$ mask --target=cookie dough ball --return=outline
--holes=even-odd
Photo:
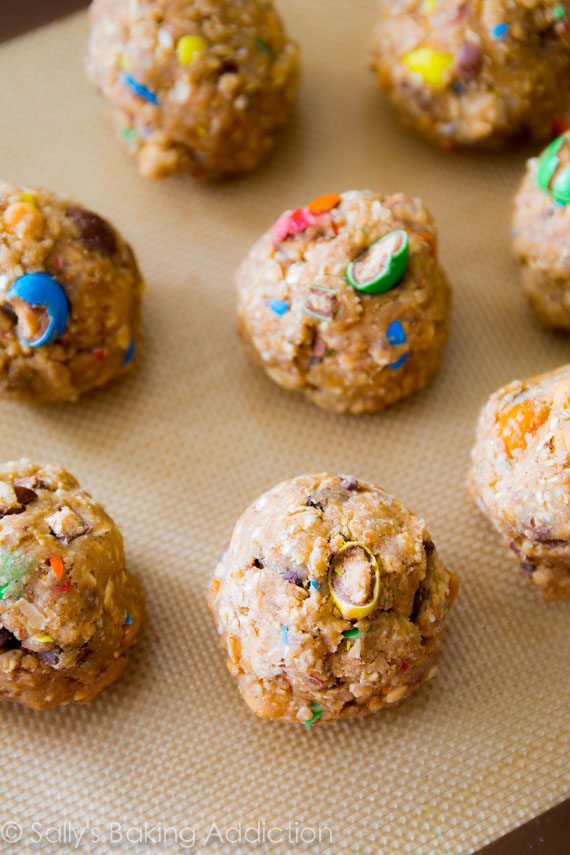
[[[384,197],[369,191],[351,191],[339,196],[333,193],[316,198],[306,207],[285,213],[252,249],[237,273],[239,331],[248,355],[276,382],[288,389],[301,391],[317,405],[336,412],[366,413],[376,411],[424,387],[438,369],[446,339],[450,293],[447,280],[437,261],[437,233],[434,221],[420,200],[398,195]]]
[[[373,40],[372,62],[380,84],[408,124],[443,147],[498,144],[510,138],[522,136],[543,140],[550,136],[554,120],[564,115],[570,106],[569,87],[560,84],[570,73],[570,31],[566,6],[554,0],[485,0],[479,3],[450,0],[387,0],[380,5],[380,16]]]
[[[281,484],[259,498],[243,515],[236,525],[231,541],[221,557],[210,590],[209,601],[221,640],[228,655],[228,668],[236,677],[244,701],[260,717],[289,720],[307,725],[355,716],[362,716],[393,705],[406,698],[434,675],[445,621],[457,591],[457,581],[442,564],[422,521],[377,487],[353,477],[319,474],[302,476]]]
[[[522,266],[523,284],[533,309],[541,322],[548,326],[564,330],[570,330],[570,131],[552,142],[539,159],[530,159],[525,177],[515,200],[513,239],[514,254]]]
[[[570,481],[570,364],[559,369],[523,382],[516,381],[502,388],[491,397],[480,416],[476,444],[472,454],[471,491],[480,506],[517,557],[523,575],[533,582],[547,601],[570,598],[570,507],[568,500]]]
[[[111,104],[115,123],[138,162],[141,174],[149,178],[159,178],[178,171],[187,171],[197,177],[225,177],[254,170],[273,147],[296,94],[299,62],[297,46],[289,40],[271,0],[128,0],[93,0],[91,17],[92,27],[88,65],[90,77]]]
[[[43,190],[17,189],[0,183],[0,396],[34,402],[73,401],[86,391],[102,386],[128,370],[132,363],[139,337],[142,280],[131,248],[107,221],[73,201]]]
[[[122,537],[112,520],[68,472],[56,466],[40,466],[25,460],[0,465],[0,700],[12,700],[34,709],[42,709],[64,704],[89,702],[119,677],[127,663],[127,651],[137,640],[143,611],[143,592],[138,580],[126,571]]]

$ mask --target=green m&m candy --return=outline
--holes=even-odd
[[[560,136],[545,149],[539,160],[537,175],[537,182],[540,188],[560,204],[565,205],[570,203],[570,162],[562,165],[560,155],[563,148],[568,146],[568,139],[564,136]]]
[[[387,234],[371,245],[355,259],[349,263],[346,269],[346,277],[351,286],[357,290],[370,294],[377,294],[385,292],[394,287],[402,278],[408,265],[409,249],[408,233],[400,228]]]

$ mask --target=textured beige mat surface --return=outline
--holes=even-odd
[[[510,559],[465,495],[464,480],[476,416],[488,394],[503,383],[570,360],[570,339],[542,332],[526,308],[508,252],[510,205],[526,156],[521,150],[499,156],[441,155],[403,132],[377,91],[363,53],[375,12],[374,0],[287,0],[281,7],[303,50],[303,83],[297,115],[274,158],[253,178],[222,186],[198,187],[182,177],[155,186],[143,182],[112,133],[103,107],[84,79],[82,64],[87,22],[83,14],[0,48],[0,172],[7,181],[45,185],[73,196],[113,219],[134,245],[147,279],[144,362],[134,376],[71,407],[39,410],[1,403],[0,455],[63,462],[105,506],[123,528],[130,566],[145,580],[149,611],[146,630],[125,677],[91,706],[37,714],[5,704],[0,710],[0,823],[22,823],[20,842],[0,844],[1,852],[73,851],[63,840],[83,832],[79,851],[110,852],[130,832],[132,852],[168,851],[165,843],[139,842],[145,822],[174,828],[180,844],[203,850],[212,825],[235,840],[260,822],[283,833],[275,851],[295,851],[295,834],[322,834],[315,851],[342,853],[469,852],[570,795],[569,672],[569,604],[544,606],[511,570]],[[425,518],[444,558],[462,582],[437,680],[397,710],[315,731],[257,720],[246,710],[228,673],[203,598],[219,550],[244,506],[280,479],[324,468],[350,472],[381,484]],[[362,187],[419,194],[441,224],[441,256],[456,290],[452,332],[443,370],[430,390],[379,417],[331,417],[275,387],[242,358],[234,333],[233,270],[253,240],[285,207],[302,205],[318,193]],[[251,851],[244,842],[223,845],[228,852]],[[206,851],[222,848],[213,831]]]

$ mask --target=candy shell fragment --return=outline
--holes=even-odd
[[[332,600],[346,620],[358,620],[367,616],[374,610],[378,602],[380,590],[380,572],[377,560],[374,555],[366,545],[360,542],[352,541],[346,543],[334,556],[329,566],[328,584]],[[362,554],[365,553],[365,561]]]
[[[21,342],[27,346],[37,348],[50,344],[64,333],[69,319],[69,304],[62,286],[54,278],[43,272],[25,274],[16,280],[7,293],[7,302],[18,317],[17,335]]]
[[[346,269],[346,277],[348,281],[356,290],[371,294],[383,293],[394,287],[402,278],[408,265],[409,249],[409,241],[407,231],[400,229],[389,233],[371,245],[355,259],[349,263]]]

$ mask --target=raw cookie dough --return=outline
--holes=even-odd
[[[64,704],[89,702],[119,677],[127,663],[127,651],[136,641],[142,617],[144,598],[140,582],[126,571],[122,537],[112,520],[68,472],[56,466],[39,466],[25,460],[0,465],[0,700],[12,700],[37,710]]]
[[[450,292],[448,282],[437,261],[437,232],[433,219],[420,200],[400,195],[382,196],[369,191],[352,191],[340,195],[328,194],[315,199],[304,208],[286,212],[254,246],[237,273],[239,332],[248,354],[279,385],[302,392],[320,407],[338,412],[364,413],[376,411],[424,387],[438,369],[446,339]]]
[[[177,171],[187,171],[197,177],[224,177],[252,171],[273,148],[296,94],[299,62],[297,45],[288,40],[272,0],[93,0],[91,16],[92,29],[88,65],[89,76],[112,106],[114,121],[133,154],[137,155],[140,172],[147,178],[159,178]]]
[[[562,83],[570,73],[570,36],[568,4],[553,0],[484,0],[478,3],[459,0],[383,0],[373,39],[372,60],[379,82],[403,118],[416,130],[448,149],[454,145],[497,144],[514,137],[526,136],[540,141],[549,137],[555,120],[564,117],[570,106],[570,89]]]
[[[570,364],[559,369],[523,382],[516,381],[504,387],[491,396],[480,417],[470,476],[470,488],[475,499],[517,557],[523,575],[533,582],[547,601],[570,598],[570,506],[568,499],[570,488]]]
[[[132,364],[139,337],[142,280],[132,249],[107,221],[73,201],[39,189],[17,189],[0,183],[0,396],[34,402],[73,401],[86,391],[102,386],[128,370]]]
[[[550,144],[540,157],[529,161],[526,174],[515,200],[513,236],[513,247],[515,256],[522,266],[523,283],[533,309],[541,322],[548,326],[570,331],[570,131]]]
[[[218,564],[208,600],[228,658],[228,668],[236,677],[244,701],[260,717],[285,719],[309,726],[342,718],[365,715],[400,702],[433,676],[445,621],[457,591],[457,579],[444,568],[422,521],[381,490],[354,477],[321,474],[301,476],[283,483],[263,495],[242,515]]]

